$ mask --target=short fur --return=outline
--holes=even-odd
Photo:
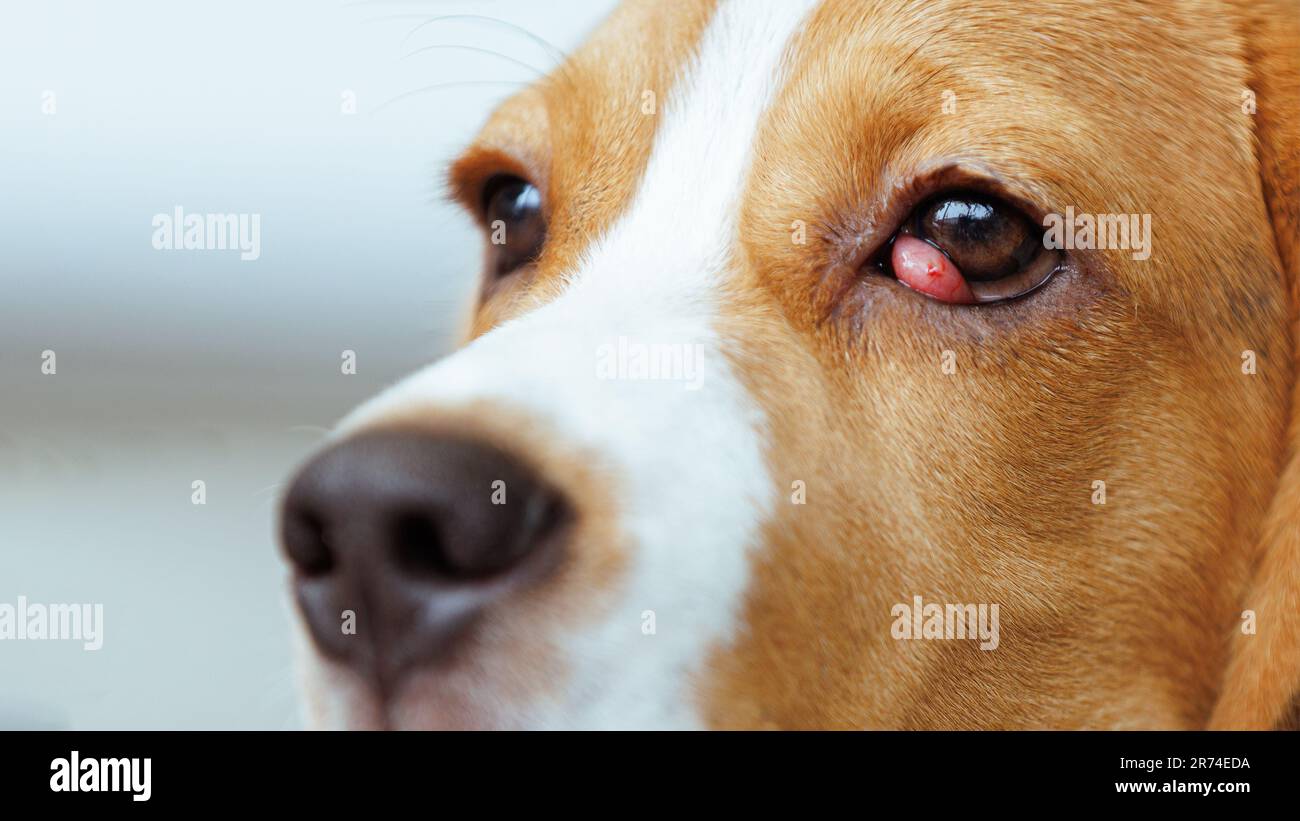
[[[1149,3],[1138,13],[1125,3],[823,0],[790,43],[778,91],[752,139],[752,162],[740,194],[715,326],[731,368],[762,411],[765,457],[776,504],[764,516],[736,629],[692,676],[699,720],[712,727],[1069,728],[1281,727],[1295,721],[1300,680],[1300,433],[1296,325],[1299,314],[1300,8],[1294,1]],[[452,171],[452,190],[471,210],[492,173],[524,174],[542,187],[550,234],[541,260],[527,272],[484,290],[469,336],[478,337],[564,296],[591,248],[630,206],[652,154],[661,119],[638,110],[648,89],[665,110],[716,8],[706,0],[630,0],[554,75],[505,104]],[[860,276],[861,264],[926,192],[979,180],[1031,212],[1150,213],[1154,252],[1145,262],[1119,250],[1081,252],[1037,294],[1005,305],[954,308],[880,278]],[[969,641],[894,641],[890,607],[919,595],[930,601],[1001,605],[1001,647],[986,653]],[[418,418],[508,440],[556,462],[566,442],[522,434],[510,413],[464,415],[413,402],[364,416],[355,427]],[[472,709],[435,698],[405,708],[406,725],[465,726]],[[565,687],[549,665],[495,655],[479,667],[516,685],[534,676]],[[578,496],[581,512],[609,528],[620,503],[605,490]],[[563,574],[520,604],[536,614],[537,601],[580,594]],[[545,626],[505,615],[517,638]],[[1106,482],[1106,504],[1093,504],[1094,481]],[[1256,354],[1257,373],[1242,373],[1244,351]],[[611,586],[626,557],[606,561]],[[806,487],[806,505],[790,500],[796,482]],[[1243,632],[1245,610],[1254,611],[1256,633]],[[1258,110],[1242,109],[1249,88]]]

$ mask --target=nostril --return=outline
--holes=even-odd
[[[534,541],[543,542],[565,527],[571,517],[570,509],[565,499],[560,495],[551,493],[538,493],[530,500],[524,531],[530,533]]]
[[[335,558],[327,543],[323,526],[317,518],[307,513],[298,512],[285,515],[283,541],[287,555],[294,566],[303,576],[310,578],[325,576],[334,569]]]
[[[568,506],[559,495],[529,485],[527,497],[518,502],[496,506],[462,493],[446,494],[451,498],[425,509],[395,511],[391,514],[386,536],[391,557],[397,569],[415,579],[468,582],[489,579],[520,564],[562,528],[569,517]]]
[[[497,569],[508,568],[520,563],[531,555],[545,556],[547,545],[556,540],[555,534],[562,530],[570,518],[569,506],[563,497],[543,487],[536,487],[523,504],[522,511],[515,511],[510,517],[511,524],[501,532],[495,548],[480,554]]]
[[[427,578],[447,578],[457,575],[449,564],[437,527],[431,516],[421,512],[404,512],[394,517],[390,535],[392,555],[398,567],[413,576]]]
[[[281,507],[281,543],[293,570],[295,599],[319,650],[387,680],[398,676],[413,665],[438,661],[482,613],[501,599],[547,577],[562,566],[580,516],[571,499],[543,473],[510,452],[485,443],[409,430],[378,430],[356,434],[321,452],[303,467],[293,481]],[[356,616],[355,633],[340,633],[340,614],[350,611]]]

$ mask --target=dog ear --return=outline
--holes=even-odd
[[[1293,385],[1288,445],[1279,482],[1264,525],[1262,547],[1243,606],[1254,613],[1255,633],[1234,635],[1232,653],[1219,699],[1209,722],[1212,729],[1300,729],[1300,383]],[[1243,111],[1249,114],[1253,102],[1256,146],[1263,195],[1271,220],[1278,254],[1290,295],[1294,373],[1300,370],[1300,176],[1300,3],[1295,0],[1242,0],[1237,7],[1243,23],[1242,36],[1250,71],[1250,93],[1243,93]]]

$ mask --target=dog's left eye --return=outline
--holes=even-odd
[[[989,303],[1015,298],[1038,288],[1055,272],[1060,262],[1060,253],[1044,246],[1043,233],[1018,209],[993,197],[959,192],[933,197],[911,215],[877,262],[877,267],[912,289],[951,304]]]
[[[484,214],[490,241],[490,253],[489,268],[494,278],[503,277],[535,261],[540,254],[546,233],[540,192],[535,186],[523,179],[509,175],[499,175],[490,179],[484,189],[483,200]]]

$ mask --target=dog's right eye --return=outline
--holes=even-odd
[[[907,287],[947,304],[988,304],[1024,296],[1044,284],[1060,266],[1062,253],[1045,245],[1042,231],[1017,208],[998,198],[961,191],[942,193],[912,213],[875,262],[877,270],[890,274]]]
[[[535,261],[541,252],[546,233],[540,192],[535,186],[523,179],[509,175],[499,175],[489,180],[484,188],[483,205],[490,243],[489,270],[494,278],[503,277]]]

